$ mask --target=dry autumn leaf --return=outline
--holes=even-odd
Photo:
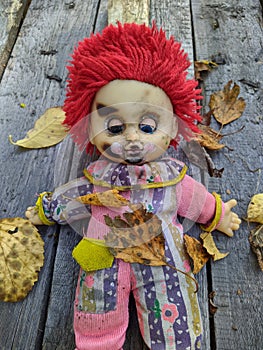
[[[221,149],[225,146],[224,144],[220,144],[219,142],[222,138],[222,135],[218,132],[214,130],[209,126],[199,124],[198,126],[201,132],[199,135],[198,133],[196,138],[200,145],[210,150],[217,150]]]
[[[252,249],[255,254],[256,254],[259,265],[262,271],[263,271],[263,225],[260,226],[253,230],[251,230],[249,237],[249,241]]]
[[[195,79],[199,80],[203,80],[202,76],[201,76],[203,72],[210,72],[213,68],[217,67],[217,64],[214,62],[206,60],[198,60],[200,61],[195,61],[194,64]]]
[[[248,206],[247,213],[247,221],[252,222],[256,222],[262,224],[263,224],[263,194],[261,193],[253,196]]]
[[[188,254],[192,260],[193,262],[193,273],[196,274],[200,271],[207,262],[209,260],[210,256],[207,252],[202,245],[202,243],[193,237],[188,236],[190,235],[185,234],[184,237],[186,249]]]
[[[55,107],[53,108],[49,108],[36,122],[33,129],[29,130],[25,138],[14,142],[12,141],[12,137],[13,136],[9,135],[9,141],[14,145],[20,146],[24,148],[36,149],[39,148],[49,147],[58,143],[62,141],[68,133],[66,128],[62,124],[65,118],[65,113],[61,107]]]
[[[30,223],[30,221],[20,218],[7,218],[0,220],[0,300],[8,302],[15,302],[24,298],[32,288],[38,277],[38,272],[43,265],[44,259],[44,244],[35,226]]]
[[[194,282],[196,286],[196,293],[198,289],[198,283],[192,276],[168,263],[167,263],[165,255],[165,241],[162,230],[162,222],[155,214],[146,211],[146,210],[142,204],[130,204],[129,206],[132,211],[123,213],[125,220],[118,216],[111,218],[107,215],[104,216],[106,225],[110,227],[109,233],[104,237],[106,246],[109,247],[110,252],[117,258],[121,259],[126,262],[133,263],[137,263],[154,266],[160,266],[164,265],[168,266],[172,269],[183,274]]]
[[[211,257],[212,257],[214,261],[222,259],[226,257],[229,253],[221,253],[216,246],[213,237],[211,233],[203,232],[205,233],[201,233],[200,236],[203,241],[203,246]]]
[[[132,205],[131,203],[130,208],[134,211],[123,213],[124,219],[119,216],[112,218],[106,215],[104,216],[106,225],[110,227],[110,231],[105,238],[106,243],[107,247],[125,249],[129,247],[137,247],[143,244],[152,241],[150,240],[162,234],[162,223],[160,219],[155,215],[153,213],[147,212],[143,205]]]
[[[86,204],[98,206],[115,207],[119,207],[128,205],[130,202],[122,196],[118,194],[120,192],[116,189],[105,191],[103,192],[93,193],[75,198],[78,201],[84,204]]]
[[[245,108],[246,104],[243,98],[237,98],[240,92],[240,88],[235,82],[232,90],[231,87],[232,81],[230,81],[224,86],[223,91],[217,92],[211,95],[209,105],[210,109],[213,110],[213,114],[216,120],[223,126],[237,119],[242,115]]]

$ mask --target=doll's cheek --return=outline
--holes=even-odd
[[[121,155],[123,152],[123,147],[120,143],[116,142],[115,142],[110,146],[111,152],[113,152],[115,154]]]
[[[144,151],[147,152],[154,152],[156,150],[156,146],[155,145],[151,143],[147,143],[144,148]]]

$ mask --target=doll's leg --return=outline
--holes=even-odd
[[[141,333],[147,346],[152,350],[196,350],[201,348],[201,321],[194,283],[183,275],[167,266],[154,267],[137,264],[132,264],[132,286],[136,304]]]
[[[76,295],[74,315],[74,325],[76,344],[76,350],[117,350],[122,349],[128,324],[128,306],[130,290],[130,265],[118,260],[117,260],[111,268],[97,271],[93,273],[80,272]]]

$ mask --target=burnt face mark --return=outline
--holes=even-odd
[[[96,106],[96,108],[98,112],[99,116],[104,117],[110,115],[110,114],[118,112],[118,109],[117,109],[113,107],[107,106],[103,104],[99,103],[97,103]]]

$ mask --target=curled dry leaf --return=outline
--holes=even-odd
[[[43,265],[44,259],[44,244],[35,226],[28,220],[20,218],[8,218],[0,220],[0,300],[8,302],[15,302],[24,298],[32,288],[38,277],[38,272]]]
[[[259,265],[262,271],[263,271],[263,225],[260,226],[253,230],[251,230],[249,237],[249,241],[252,249],[255,254],[256,254]]]
[[[203,232],[205,233],[201,233],[200,236],[203,241],[203,245],[206,250],[210,256],[211,256],[214,261],[222,259],[226,257],[229,253],[221,253],[216,246],[215,242],[211,233]]]
[[[248,206],[247,213],[247,221],[252,222],[256,222],[262,224],[263,224],[263,193],[261,193],[253,196]]]
[[[207,262],[209,260],[210,256],[204,248],[201,242],[197,240],[197,239],[186,234],[185,233],[184,237],[186,249],[188,254],[192,260],[193,262],[193,273],[195,274],[199,272]]]
[[[219,142],[222,138],[222,135],[218,132],[214,130],[209,126],[199,124],[201,125],[198,126],[201,132],[200,134],[197,134],[197,140],[201,146],[206,148],[210,150],[217,150],[221,149],[225,146],[224,144],[220,144]]]
[[[65,126],[61,125],[65,118],[65,113],[61,107],[54,107],[46,110],[46,111],[36,122],[33,129],[29,130],[25,138],[14,142],[12,140],[12,135],[9,136],[9,141],[14,145],[20,146],[24,148],[36,149],[39,148],[49,147],[56,144],[60,142],[64,139],[68,132]]]
[[[113,189],[113,190],[104,191],[104,192],[93,193],[83,196],[77,197],[76,200],[84,204],[94,205],[97,206],[116,207],[127,206],[130,202],[125,198],[123,196],[119,195],[119,191],[117,189]]]
[[[231,87],[232,81],[229,81],[225,86],[223,90],[215,93],[211,95],[209,105],[210,109],[213,110],[213,114],[216,120],[223,126],[237,119],[242,115],[245,108],[246,104],[243,98],[237,98],[240,92],[240,88],[235,82],[232,90]]]
[[[213,68],[217,67],[217,64],[214,62],[206,60],[198,60],[200,61],[195,61],[194,63],[195,79],[199,80],[203,80],[202,75],[202,73],[206,72],[210,72]]]

